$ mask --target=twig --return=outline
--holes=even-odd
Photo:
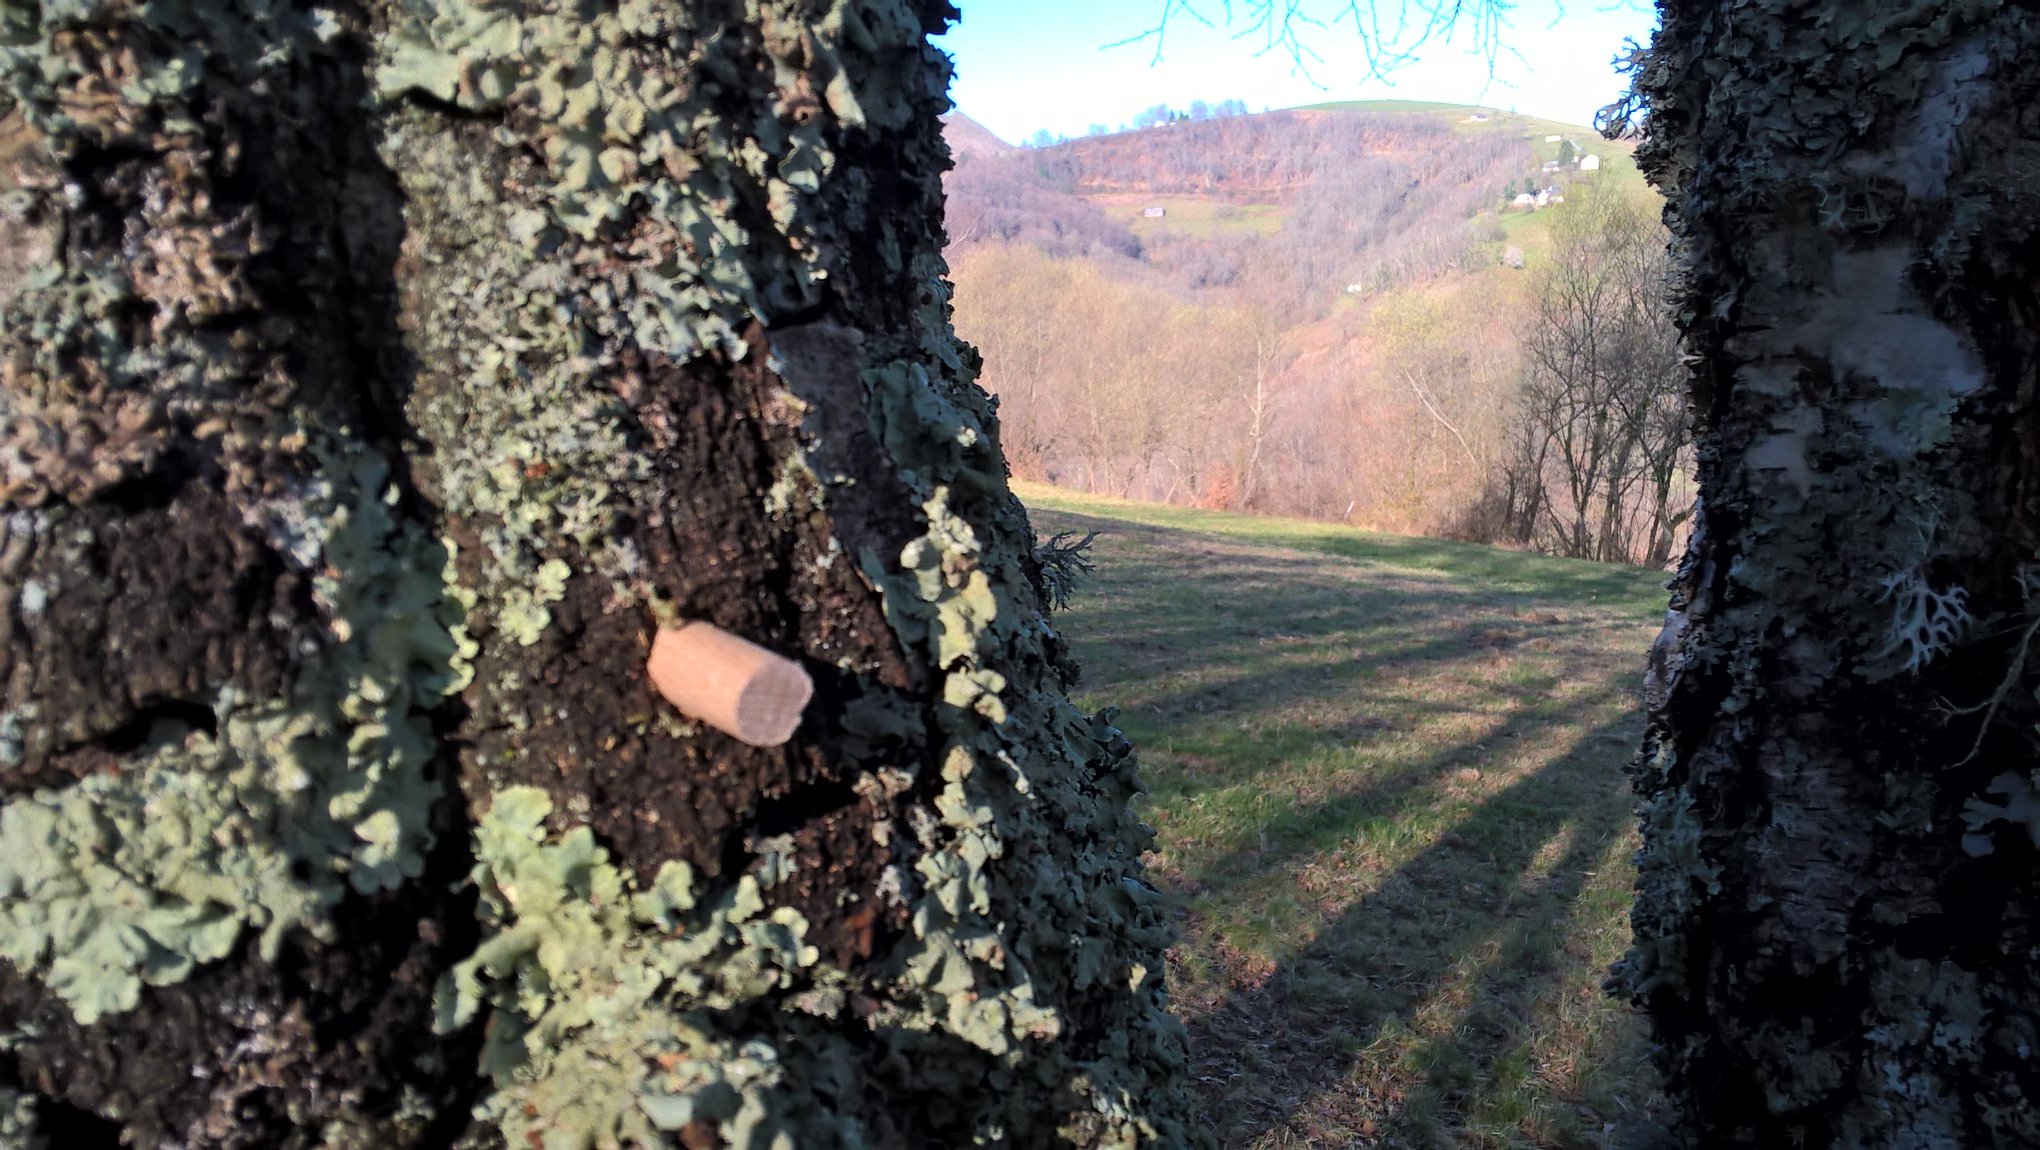
[[[2032,641],[2040,631],[2040,614],[2036,616],[2022,633],[2005,676],[1990,698],[1974,706],[1963,708],[1948,708],[1948,713],[1955,718],[1984,712],[1971,752],[1954,767],[1961,768],[1977,758],[1997,712],[2018,683],[2023,673]]]
[[[1970,753],[1955,766],[1965,766],[1977,757],[1997,712],[2018,683],[2024,671],[2033,640],[2040,632],[2040,569],[2022,567],[2016,579],[2026,594],[2026,609],[2032,619],[2021,633],[2002,681],[1989,698],[1973,706],[1956,709],[1943,700],[1939,706],[1951,717],[1964,717],[1980,713],[1985,714]]]
[[[1448,430],[1459,443],[1470,461],[1476,468],[1480,468],[1480,462],[1463,435],[1431,403],[1417,383],[1413,373],[1404,368],[1402,373],[1407,384],[1433,418]]]
[[[1448,41],[1466,23],[1472,24],[1473,52],[1484,58],[1492,81],[1502,54],[1523,58],[1504,41],[1517,0],[1281,0],[1240,0],[1237,38],[1258,35],[1263,41],[1255,55],[1279,51],[1289,56],[1295,73],[1319,88],[1326,87],[1313,76],[1313,68],[1327,63],[1309,40],[1339,24],[1350,24],[1364,54],[1366,79],[1388,80],[1390,73],[1417,60],[1419,52],[1435,40]],[[1172,19],[1185,15],[1209,27],[1236,27],[1233,0],[1221,0],[1221,21],[1209,19],[1191,0],[1159,0],[1161,9],[1154,27],[1101,47],[1108,49],[1154,40],[1153,63],[1160,63]]]

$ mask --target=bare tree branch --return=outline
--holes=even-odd
[[[1617,101],[1597,111],[1593,126],[1605,139],[1632,138],[1640,134],[1646,109],[1643,98],[1637,89],[1634,77],[1646,67],[1650,58],[1650,50],[1630,38],[1613,61],[1617,73],[1633,77],[1630,86]]]
[[[1162,0],[1155,25],[1133,36],[1104,46],[1108,49],[1153,41],[1155,62],[1160,62],[1172,24],[1185,17],[1214,28],[1224,25],[1238,38],[1258,40],[1257,54],[1279,53],[1290,58],[1295,72],[1322,88],[1314,72],[1327,64],[1311,41],[1336,26],[1348,25],[1361,43],[1366,68],[1361,79],[1388,79],[1392,72],[1419,59],[1420,52],[1434,43],[1447,43],[1464,28],[1472,35],[1471,51],[1485,60],[1491,78],[1503,53],[1514,55],[1505,34],[1519,0],[1219,0],[1220,15],[1216,21],[1200,9],[1211,7],[1202,0]]]
[[[1481,466],[1480,461],[1464,436],[1432,403],[1418,383],[1414,373],[1406,369],[1401,372],[1406,383],[1417,397],[1424,409],[1456,439],[1464,451],[1470,463],[1478,470]]]

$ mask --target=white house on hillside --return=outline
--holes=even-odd
[[[1601,166],[1601,158],[1594,154],[1584,154],[1579,161],[1579,170],[1584,171],[1598,171]]]

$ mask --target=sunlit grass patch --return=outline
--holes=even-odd
[[[1637,1022],[1598,990],[1606,967],[1626,946],[1632,822],[1622,767],[1641,734],[1635,688],[1663,601],[1662,574],[1352,531],[1343,527],[1126,503],[1023,485],[1039,530],[1100,529],[1097,575],[1060,622],[1084,667],[1083,702],[1121,705],[1151,790],[1142,814],[1159,832],[1151,872],[1179,909],[1184,939],[1170,957],[1178,1010],[1192,1026],[1194,1071],[1208,1121],[1226,1147],[1602,1147],[1625,1112],[1648,1106],[1654,1093]]]

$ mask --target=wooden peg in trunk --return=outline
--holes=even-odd
[[[704,622],[687,622],[675,628],[660,630],[654,639],[647,668],[652,682],[660,694],[685,714],[749,744],[766,747],[782,745],[792,736],[813,693],[812,679],[798,663]]]

